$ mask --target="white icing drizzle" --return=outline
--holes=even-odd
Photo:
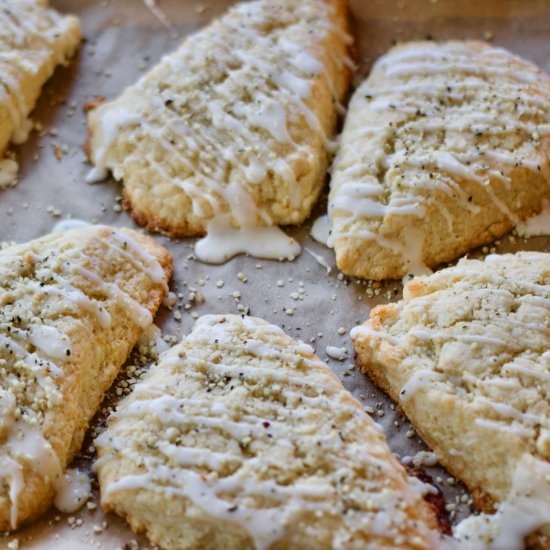
[[[399,343],[399,339],[394,337],[390,334],[388,332],[375,330],[370,327],[366,325],[360,325],[353,328],[350,332],[350,337],[355,340],[361,336],[371,337],[375,339],[381,339],[386,340],[395,346]]]
[[[339,46],[329,50],[324,46],[328,37],[335,36],[342,42],[342,32],[331,23],[333,7],[324,2],[300,2],[290,11],[264,1],[238,3],[217,23],[188,38],[184,47],[165,57],[156,69],[157,73],[207,74],[209,97],[207,101],[190,100],[187,86],[181,92],[174,86],[165,86],[147,75],[114,102],[98,108],[91,116],[97,120],[97,143],[92,152],[93,169],[87,181],[102,179],[111,171],[116,179],[125,178],[125,163],[142,157],[160,179],[180,187],[191,201],[193,216],[200,219],[195,223],[206,226],[208,235],[196,244],[196,258],[209,263],[221,263],[238,254],[245,253],[264,258],[293,260],[300,252],[298,244],[275,227],[277,221],[272,211],[259,205],[263,191],[257,187],[270,177],[282,198],[272,198],[273,203],[288,201],[293,210],[288,214],[277,214],[283,223],[295,223],[301,215],[304,199],[297,179],[317,168],[319,142],[333,148],[325,130],[326,124],[312,106],[312,87],[321,81],[332,91],[335,100],[336,89],[321,58],[328,57],[332,63],[342,67],[347,63],[346,54]],[[120,162],[114,160],[112,152],[122,136],[133,148]],[[148,148],[152,138],[166,151],[166,162],[161,165]],[[295,141],[297,124],[305,124],[314,135],[311,139]],[[217,52],[215,76],[204,72],[213,48]],[[251,99],[236,100],[234,96],[244,94]],[[217,75],[220,70],[226,76],[218,82]],[[124,98],[139,95],[139,101]]]
[[[71,345],[69,339],[60,330],[53,326],[41,325],[30,325],[29,329],[28,341],[47,355],[56,359],[63,359],[71,353]],[[16,330],[12,327],[12,333]]]
[[[18,165],[14,160],[10,159],[2,159],[0,162],[0,189],[5,189],[13,186],[17,183]]]
[[[442,373],[436,372],[429,369],[416,369],[411,375],[404,386],[400,391],[399,396],[401,403],[406,403],[421,390],[428,389],[441,389],[444,391],[451,391],[451,386],[447,384],[448,380],[448,377]]]
[[[21,358],[28,366],[32,367],[36,365],[40,366],[50,375],[58,376],[62,374],[62,370],[57,365],[46,359],[41,358],[35,353],[30,353],[13,339],[0,334],[0,345],[16,356]],[[12,327],[10,332],[14,333],[19,332],[20,339],[30,341],[29,333],[25,331],[15,331]],[[39,372],[36,376],[40,376]]]
[[[77,502],[83,503],[90,491],[89,485],[78,471],[70,471],[63,477],[62,468],[56,453],[41,431],[40,416],[33,416],[32,406],[26,413],[23,405],[15,421],[15,408],[20,406],[10,384],[17,388],[24,380],[19,381],[8,369],[3,381],[7,383],[7,389],[0,388],[0,442],[0,478],[7,483],[11,509],[10,519],[13,529],[18,525],[18,501],[26,486],[22,463],[28,464],[33,472],[51,483],[58,492],[56,504],[60,510],[68,512],[76,511]],[[63,271],[77,272],[94,282],[96,291],[113,295],[134,320],[144,325],[152,319],[149,310],[145,316],[143,307],[114,283],[106,282],[93,271],[82,268],[78,263],[89,263],[89,258],[78,245],[78,234],[72,248],[57,249],[55,240],[50,241],[50,248],[40,255],[29,251],[25,253],[25,260],[34,265],[35,271],[31,279],[20,283],[27,292],[47,300],[49,295],[63,298],[60,307],[67,311],[73,307],[92,316],[100,327],[109,327],[112,317],[99,300],[93,298],[63,278]],[[10,361],[22,361],[44,395],[40,400],[48,403],[47,408],[59,404],[63,398],[54,379],[64,376],[64,367],[73,357],[70,338],[44,315],[41,324],[23,319],[24,329],[14,325],[10,316],[7,322],[0,322],[0,348],[9,351]],[[154,283],[166,285],[165,278],[160,280],[161,267],[158,261],[144,250],[127,234],[112,229],[103,237],[97,237],[98,244],[112,250],[135,268],[144,272]],[[14,248],[4,251],[7,261],[19,261],[19,251]]]
[[[495,431],[507,433],[514,435],[520,438],[525,438],[529,439],[534,437],[535,433],[533,429],[511,424],[505,421],[497,421],[481,418],[477,418],[474,422],[478,425]]]
[[[329,274],[332,272],[332,268],[325,258],[320,254],[317,253],[313,251],[309,248],[304,246],[304,250],[309,254],[326,270],[327,274]]]
[[[153,319],[150,311],[136,300],[120,289],[120,287],[114,283],[103,281],[100,276],[76,264],[73,268],[79,275],[87,279],[96,285],[111,298],[113,299],[136,321],[140,328],[144,329],[151,325]]]
[[[540,89],[550,90],[548,79],[534,65],[516,58],[512,64],[509,55],[497,48],[487,48],[475,53],[465,45],[452,42],[444,44],[420,44],[390,52],[378,60],[370,77],[357,91],[351,103],[364,104],[366,95],[369,110],[388,113],[388,124],[362,128],[350,117],[344,131],[342,148],[334,164],[329,209],[331,231],[329,245],[346,238],[371,240],[402,258],[407,270],[413,274],[422,274],[422,250],[430,244],[419,239],[406,243],[402,242],[410,228],[420,227],[428,211],[436,209],[444,217],[450,235],[455,235],[454,219],[442,200],[455,200],[469,217],[478,214],[481,206],[461,188],[463,179],[475,182],[503,216],[516,225],[521,221],[499,196],[500,187],[511,189],[510,172],[519,166],[543,175],[550,182],[550,171],[545,160],[537,155],[540,138],[550,135],[550,104]],[[398,238],[385,238],[381,229],[391,223],[401,223],[404,229]],[[487,113],[471,105],[477,101],[487,102]],[[544,221],[536,220],[530,226],[535,229]],[[387,81],[383,86],[376,85],[381,76]],[[436,145],[429,145],[430,153],[424,143],[433,139]],[[381,154],[377,152],[392,148],[393,152]],[[537,87],[529,85],[536,81]]]
[[[375,441],[367,442],[347,431],[358,428],[369,419],[341,390],[322,383],[319,360],[314,357],[310,346],[289,341],[279,328],[248,317],[231,319],[226,316],[207,316],[198,320],[193,331],[180,346],[174,347],[135,389],[133,395],[121,404],[109,427],[95,442],[101,457],[96,463],[104,499],[120,491],[139,491],[143,489],[186,498],[194,506],[206,511],[210,516],[238,525],[248,533],[259,550],[268,549],[285,534],[296,519],[308,510],[321,517],[336,514],[346,523],[346,528],[334,531],[333,548],[345,547],[355,532],[359,538],[365,529],[377,536],[388,537],[408,521],[402,506],[410,506],[428,490],[426,486],[407,481],[397,501],[391,489],[376,487],[381,479],[395,478],[394,466],[381,454]],[[271,468],[279,469],[282,455],[295,462],[295,451],[305,440],[320,437],[330,454],[330,469],[322,476],[303,474],[299,480],[283,484],[265,473]],[[378,472],[361,487],[368,497],[367,524],[356,515],[340,513],[347,485],[339,487],[335,479],[355,483],[356,472],[364,471]],[[347,415],[345,431],[338,435],[323,425],[322,434],[312,433],[309,422],[334,410]],[[121,455],[126,459],[140,462],[139,472],[131,468],[106,484],[102,480],[102,468]],[[158,436],[153,453],[145,449],[131,427],[144,425],[143,438],[148,439],[151,427]],[[244,350],[251,355],[250,360],[227,364],[218,361],[219,352],[214,350],[214,344],[227,352],[229,358]],[[183,385],[174,396],[170,390],[175,372],[189,380],[189,393]],[[242,402],[236,395],[243,391],[257,394]],[[280,394],[275,400],[261,390],[266,387]],[[247,442],[248,454],[242,454],[236,442]],[[209,360],[195,352],[206,346]],[[278,358],[277,368],[266,359]],[[200,441],[187,434],[202,433]],[[280,344],[273,341],[273,337],[285,339]],[[222,389],[222,380],[231,380]],[[242,335],[240,326],[250,331]],[[355,425],[356,416],[364,417]]]
[[[142,117],[137,114],[129,112],[121,107],[114,109],[110,109],[103,114],[100,120],[100,130],[102,138],[101,145],[98,149],[94,150],[95,167],[89,173],[86,178],[86,183],[95,183],[104,180],[108,174],[108,170],[102,161],[97,159],[104,159],[111,147],[112,147],[120,132],[125,129],[142,122]]]
[[[112,231],[110,236],[120,244],[120,246],[116,246],[103,239],[100,241],[102,245],[115,250],[120,255],[129,261],[135,267],[139,270],[143,271],[154,283],[163,285],[165,291],[168,292],[168,287],[166,281],[166,277],[163,269],[157,258],[150,254],[132,238],[129,234],[116,231]]]

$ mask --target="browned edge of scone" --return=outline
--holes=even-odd
[[[134,207],[124,185],[122,190],[123,200],[122,204],[123,208],[130,211],[131,216],[135,223],[143,227],[149,232],[153,232],[162,234],[172,238],[197,237],[202,237],[206,235],[206,231],[202,225],[190,223],[185,220],[181,220],[180,223],[176,224],[163,218],[151,216],[149,212],[141,211]]]

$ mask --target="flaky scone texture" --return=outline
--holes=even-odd
[[[444,466],[467,485],[479,506],[486,511],[507,500],[518,464],[534,461],[542,471],[550,472],[550,253],[520,252],[515,254],[487,256],[484,261],[463,259],[454,267],[442,270],[431,276],[414,279],[406,285],[402,302],[375,307],[367,323],[351,331],[360,369],[398,402],[421,436],[435,452]],[[550,548],[549,529],[545,528],[539,547]]]
[[[130,351],[145,328],[149,326],[166,290],[172,267],[170,254],[151,239],[131,230],[99,226],[91,226],[63,233],[57,233],[0,251],[0,532],[13,529],[45,510],[51,503],[64,470],[79,449],[89,422]]]
[[[64,16],[49,8],[47,0],[0,0],[0,159],[11,141],[19,143],[25,140],[31,125],[27,118],[40,94],[42,86],[51,75],[57,65],[65,64],[74,53],[81,41],[81,31],[79,19],[73,16]]]
[[[233,549],[436,548],[435,518],[422,497],[423,487],[418,480],[410,479],[392,454],[380,430],[308,345],[291,339],[279,328],[257,318],[210,314],[199,319],[190,335],[164,355],[119,407],[106,430],[96,441],[99,458],[97,466],[103,508],[125,517],[136,532],[145,532],[151,541],[165,549]]]
[[[376,62],[370,75],[356,91],[351,101],[338,153],[333,166],[329,204],[331,232],[330,243],[335,249],[338,266],[344,273],[374,279],[401,278],[409,273],[425,275],[426,269],[451,260],[476,246],[490,242],[507,232],[525,218],[540,211],[544,199],[550,196],[548,153],[550,148],[550,77],[534,65],[503,49],[485,43],[452,41],[443,43],[415,42],[398,45]]]
[[[135,219],[152,230],[160,230],[171,235],[188,236],[205,234],[209,220],[220,217],[235,227],[300,223],[308,216],[324,183],[332,137],[337,123],[338,105],[344,98],[351,76],[345,0],[259,0],[238,4],[209,26],[188,38],[178,50],[167,56],[136,84],[128,88],[115,100],[99,106],[89,113],[90,156],[100,178],[104,170],[111,171],[117,180],[123,180],[126,202],[131,205]]]

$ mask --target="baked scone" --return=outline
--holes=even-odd
[[[190,335],[164,355],[119,407],[105,432],[96,439],[99,459],[96,464],[104,509],[124,516],[136,532],[145,531],[150,540],[164,549],[230,549],[436,548],[435,516],[422,497],[425,487],[417,480],[410,479],[390,451],[380,430],[308,345],[294,341],[279,328],[259,319],[232,315],[208,315],[199,319]]]
[[[48,7],[48,0],[0,0],[0,160],[10,142],[19,144],[26,140],[32,124],[27,118],[35,105],[43,85],[52,74],[57,65],[66,63],[74,53],[81,41],[81,31],[79,19],[74,16],[65,16]]]
[[[543,199],[550,196],[548,155],[550,150],[550,77],[532,64],[502,49],[480,42],[416,42],[399,45],[378,60],[368,78],[357,90],[352,98],[338,153],[333,167],[329,205],[331,232],[329,244],[334,247],[339,268],[347,274],[375,279],[400,278],[408,274],[426,274],[430,268],[458,257],[473,247],[493,241],[527,217],[540,211]]]
[[[104,395],[143,330],[149,326],[165,292],[172,267],[169,253],[151,239],[131,230],[99,226],[54,234],[0,251],[0,532],[13,529],[42,512],[51,504],[66,467],[80,447],[84,434]]]
[[[426,277],[415,278],[405,286],[403,301],[373,308],[369,321],[351,331],[360,369],[398,402],[419,433],[451,473],[465,482],[479,507],[490,512],[498,503],[509,502],[514,477],[526,477],[520,470],[527,468],[528,477],[538,470],[550,479],[550,253],[520,252],[515,254],[487,256],[484,261],[463,259],[455,266]],[[545,505],[547,523],[550,527],[550,493]]]
[[[92,110],[89,115],[89,150],[91,160],[96,166],[90,177],[102,179],[110,170],[117,180],[123,180],[126,203],[131,205],[136,222],[174,236],[195,236],[229,227],[246,228],[300,223],[308,216],[324,183],[329,156],[328,148],[336,127],[339,102],[343,101],[351,76],[350,61],[347,56],[349,41],[345,0],[258,0],[238,4],[209,26],[188,38],[178,50],[163,58],[159,64],[116,99]]]

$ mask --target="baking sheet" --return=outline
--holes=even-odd
[[[70,217],[117,226],[135,227],[129,215],[120,208],[120,187],[112,181],[90,186],[83,181],[89,168],[81,148],[86,132],[83,105],[99,96],[113,97],[134,81],[164,53],[174,49],[186,35],[221,13],[231,2],[223,0],[157,0],[157,4],[170,22],[168,30],[140,0],[52,0],[52,5],[65,12],[74,12],[82,17],[86,41],[70,67],[58,69],[46,87],[32,118],[40,125],[25,145],[16,149],[21,172],[18,186],[0,193],[0,240],[23,242],[49,232],[58,220]],[[301,256],[290,264],[239,257],[222,266],[205,266],[192,258],[194,239],[171,241],[159,235],[158,240],[174,254],[175,268],[171,289],[182,296],[172,311],[162,308],[155,320],[165,334],[179,339],[191,329],[194,315],[210,313],[237,313],[243,308],[284,328],[291,335],[312,344],[320,357],[338,374],[346,387],[367,407],[374,411],[373,418],[383,426],[392,450],[400,456],[411,455],[425,448],[416,436],[411,437],[410,424],[396,412],[390,401],[357,371],[348,369],[354,362],[348,331],[367,317],[371,307],[400,297],[400,283],[385,283],[376,288],[356,279],[342,276],[335,267],[332,252],[309,238],[309,224],[289,231],[305,248]],[[358,79],[366,75],[373,61],[396,41],[427,38],[469,38],[488,39],[530,59],[550,72],[550,3],[545,1],[497,0],[493,1],[395,0],[350,0],[359,64]],[[7,548],[9,543],[18,539],[20,548],[46,549],[127,548],[150,548],[145,538],[134,535],[118,517],[101,513],[96,490],[92,501],[98,505],[94,511],[86,507],[71,517],[52,510],[34,523],[11,536],[0,536],[0,548]],[[465,490],[438,466],[425,469],[443,492],[453,521],[470,511]],[[538,238],[527,240],[505,237],[494,248],[499,252],[522,249],[549,250],[550,239]],[[329,358],[325,350],[328,345],[347,348],[348,359],[341,362]],[[94,454],[87,451],[92,440],[89,436],[75,464],[88,469]],[[189,302],[189,294],[194,291],[206,297],[204,303]],[[307,250],[323,257],[331,268],[330,274]],[[326,200],[321,200],[312,219],[324,212]],[[117,401],[114,390],[104,404],[104,409]],[[181,321],[174,317],[175,310],[181,312]],[[94,423],[101,425],[101,413]]]

